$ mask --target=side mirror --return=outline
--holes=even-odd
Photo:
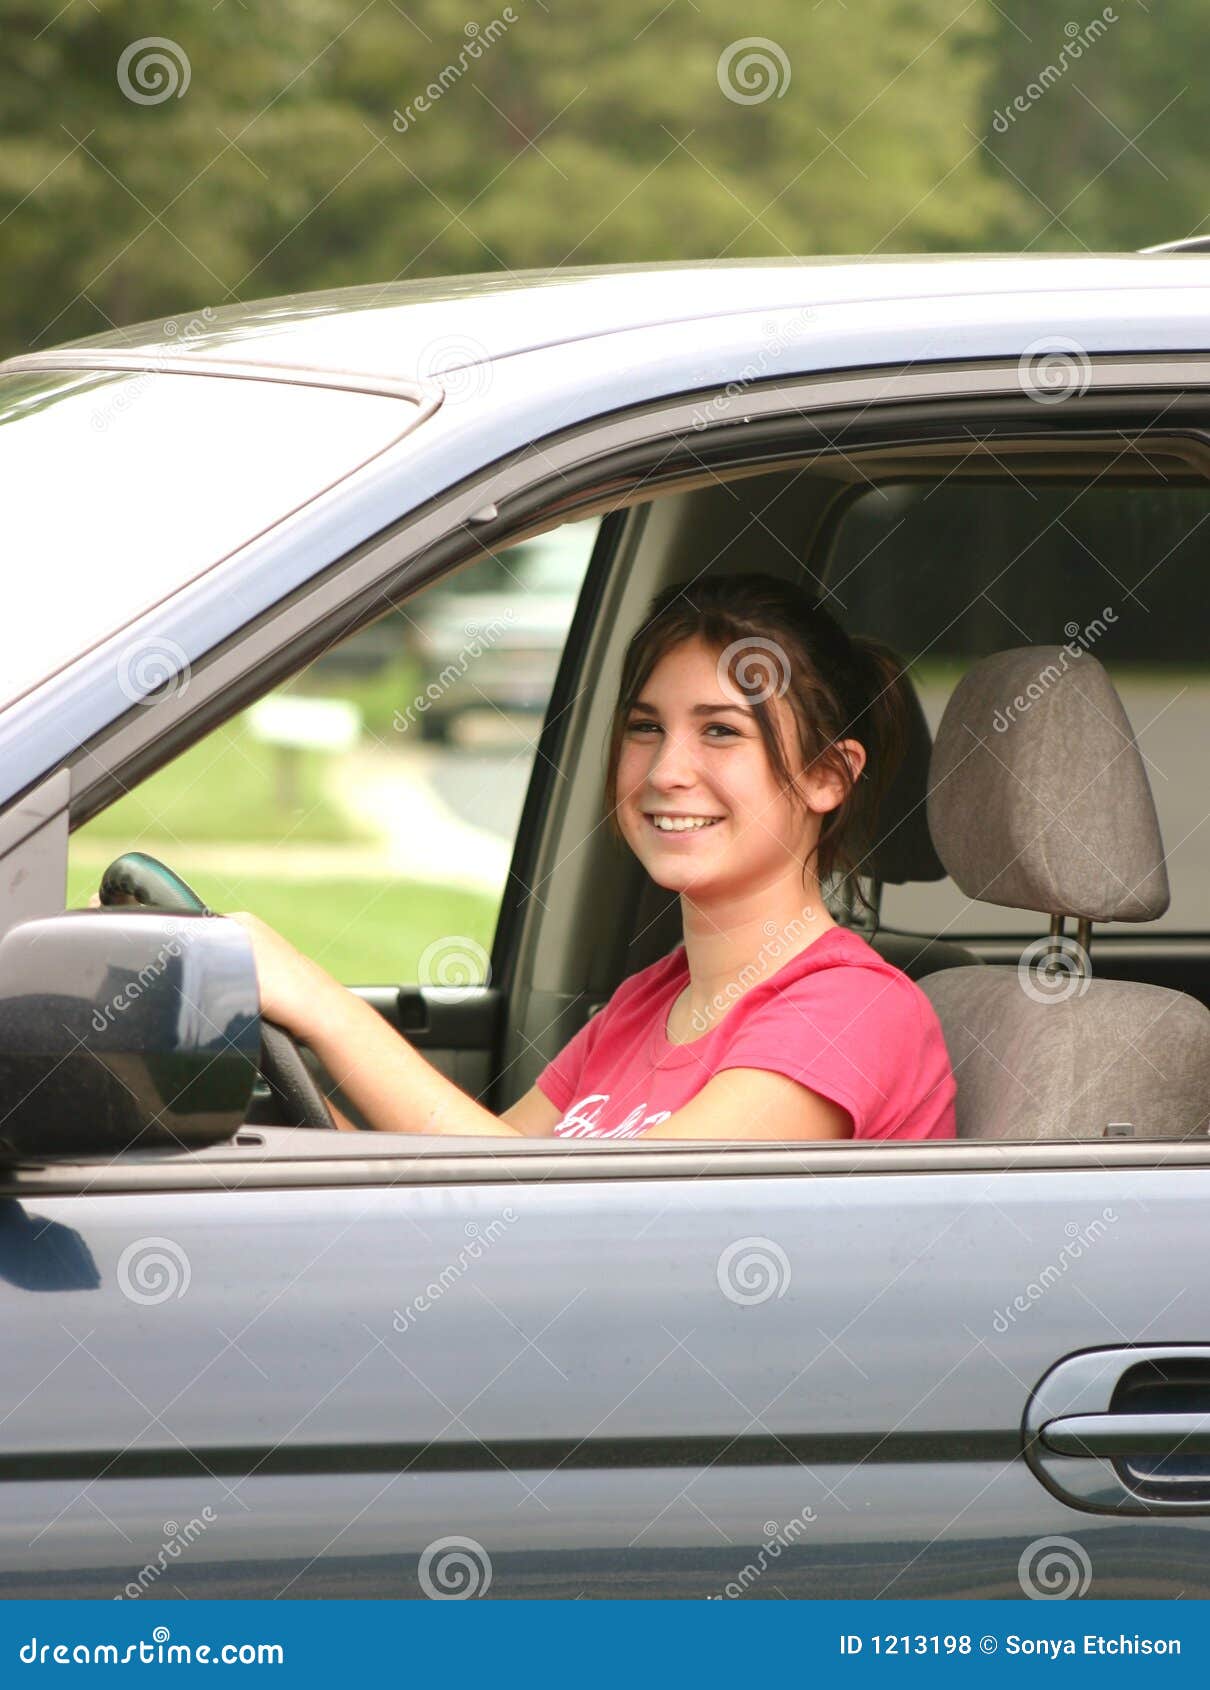
[[[260,1043],[258,984],[250,941],[238,924],[218,917],[126,908],[73,911],[19,924],[0,938],[0,1154],[30,1158],[103,1154],[154,1147],[195,1148],[230,1138],[243,1123],[253,1086]]]

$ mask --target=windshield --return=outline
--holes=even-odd
[[[414,422],[417,409],[407,400],[276,382],[151,372],[53,373],[0,375],[0,556],[5,564],[6,614],[0,621],[0,705],[4,705],[127,624],[384,449]]]

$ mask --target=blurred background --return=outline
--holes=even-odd
[[[634,261],[903,252],[1128,250],[1198,232],[1210,222],[1197,69],[1207,21],[1193,0],[1057,5],[1051,0],[758,0],[740,16],[722,0],[485,0],[279,0],[273,7],[178,0],[0,0],[0,207],[5,285],[0,292],[0,355],[50,346],[119,325],[298,291],[460,273]],[[535,741],[597,525],[580,523],[473,565],[334,651],[261,706],[228,724],[75,836],[71,893],[85,897],[108,857],[135,844],[169,858],[220,907],[254,907],[348,980],[482,978]],[[1179,654],[1169,638],[1182,622],[1175,600],[1169,618],[1136,618],[1118,655],[1144,689],[1183,685],[1174,657],[1202,684],[1193,620]],[[936,654],[937,675],[917,673],[931,710],[953,680],[945,659],[1019,640],[1015,626],[995,624]],[[1031,591],[1038,638],[1062,638],[1072,597],[1052,570],[1038,566]],[[1086,543],[1123,545],[1118,514],[1088,510]],[[928,605],[919,597],[897,611],[907,648]],[[944,529],[907,525],[921,545],[945,545]],[[455,935],[455,960],[433,951]]]

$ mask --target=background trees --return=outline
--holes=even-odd
[[[598,262],[926,250],[1127,248],[1188,233],[1202,218],[1195,0],[1117,1],[1113,23],[999,133],[994,116],[1037,79],[1098,10],[1062,19],[1048,0],[763,0],[741,16],[727,0],[490,0],[470,19],[466,0],[277,0],[271,8],[224,0],[212,8],[178,0],[0,0],[0,219],[5,285],[0,298],[0,352],[50,344],[143,318],[314,287],[453,272]],[[123,53],[150,36],[170,43],[143,82],[118,83]],[[741,29],[765,44],[731,52]]]

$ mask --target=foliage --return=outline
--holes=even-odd
[[[46,346],[118,324],[327,285],[539,265],[973,247],[1020,215],[1020,191],[1005,171],[992,172],[972,135],[982,125],[990,55],[1002,26],[999,8],[978,0],[866,0],[862,7],[767,0],[741,21],[725,0],[517,1],[468,19],[465,0],[422,0],[404,9],[387,0],[280,0],[271,8],[165,0],[76,0],[56,13],[52,1],[0,0],[0,212],[6,235],[6,290],[0,306],[0,347]],[[146,37],[167,38],[189,58],[185,91],[150,105],[127,98],[117,80],[124,50]],[[764,100],[745,104],[723,94],[720,65],[740,30],[768,38],[783,53],[790,80]]]

